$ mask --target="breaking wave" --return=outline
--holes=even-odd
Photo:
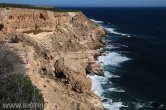
[[[104,77],[95,75],[91,75],[87,76],[92,80],[92,90],[96,95],[100,96],[103,100],[106,99],[108,100],[106,101],[104,101],[103,104],[104,107],[109,110],[120,110],[121,107],[128,107],[124,105],[123,106],[122,102],[114,102],[110,99],[104,96],[104,92],[106,91],[117,92],[125,92],[125,90],[117,88],[112,87],[107,89],[104,89],[103,86],[105,84],[109,81],[110,78],[118,78],[121,76],[111,74],[110,72],[104,69],[104,66],[108,66],[109,65],[113,67],[117,67],[118,66],[122,63],[131,59],[117,52],[105,51],[102,55],[98,57],[98,63],[100,63],[103,69],[104,73]],[[130,37],[129,35],[120,33],[115,31],[111,28],[109,28],[106,26],[104,26],[104,22],[103,21],[99,21],[92,19],[90,19],[94,22],[98,24],[104,28],[109,32],[112,34],[116,34],[118,35]],[[112,45],[107,45],[107,47],[112,48],[116,48]],[[103,49],[99,49],[100,51]]]

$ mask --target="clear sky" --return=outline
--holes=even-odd
[[[61,7],[63,6],[64,7],[81,7],[79,6],[86,7],[166,7],[166,0],[0,0],[0,3],[9,3],[24,4],[41,5],[45,5]]]

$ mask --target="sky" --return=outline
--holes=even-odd
[[[166,0],[0,0],[0,3],[7,3],[24,4],[41,5],[55,6],[60,7],[166,7]]]

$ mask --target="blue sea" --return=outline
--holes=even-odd
[[[106,43],[106,47],[100,49],[102,56],[98,57],[98,61],[101,65],[105,73],[105,77],[95,76],[88,76],[93,80],[93,85],[92,90],[98,95],[102,98],[104,107],[110,110],[166,110],[166,8],[71,8],[74,9],[83,11],[85,15],[108,31],[108,34],[102,39]],[[156,108],[150,105],[153,102],[157,103],[163,106],[160,108]]]

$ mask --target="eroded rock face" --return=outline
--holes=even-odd
[[[100,65],[96,62],[96,58],[100,53],[94,50],[95,49],[103,46],[101,40],[101,36],[105,34],[104,30],[93,22],[88,19],[82,12],[56,12],[44,10],[25,9],[13,8],[0,8],[0,42],[10,45],[12,49],[17,50],[18,55],[24,60],[23,65],[25,65],[27,69],[27,74],[30,78],[35,86],[37,86],[41,91],[47,103],[56,103],[56,106],[50,109],[48,105],[45,110],[59,109],[62,110],[94,110],[103,109],[102,104],[100,98],[93,94],[91,90],[91,83],[90,79],[86,76],[87,72],[102,75]],[[52,79],[47,76],[53,76]],[[21,51],[23,47],[24,52]]]
[[[69,59],[73,61],[73,62],[77,62],[77,63],[81,64],[81,66],[85,69],[87,73],[92,73],[103,76],[103,73],[101,68],[99,64],[96,62],[97,58],[100,54],[98,51],[94,50],[85,50],[87,51],[72,52],[63,53],[58,56],[60,57],[64,57],[65,59]]]
[[[66,83],[70,84],[73,90],[75,90],[77,92],[82,93],[88,91],[90,91],[91,87],[91,82],[89,78],[87,76],[86,78],[86,73],[84,68],[79,64],[76,62],[72,62],[71,60],[65,59],[58,59],[60,60],[56,60],[55,64],[54,62],[55,72],[55,77],[64,79]]]
[[[2,24],[1,28],[0,35],[6,37],[6,35],[11,36],[18,35],[16,34],[23,33],[22,39],[30,40],[31,39],[37,42],[35,43],[41,47],[40,45],[43,45],[42,49],[43,48],[47,48],[48,50],[55,51],[77,51],[83,49],[93,49],[97,47],[102,45],[100,41],[101,40],[101,36],[105,33],[102,28],[101,28],[91,21],[85,16],[80,12],[56,12],[44,10],[25,9],[13,8],[5,9],[7,8],[1,8],[0,11],[0,23]],[[28,39],[25,38],[28,37]]]

